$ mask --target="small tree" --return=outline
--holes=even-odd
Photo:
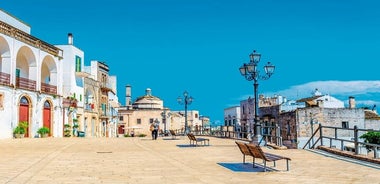
[[[380,145],[380,132],[368,132],[364,134],[359,137],[365,139],[365,142],[368,143],[372,144],[376,144]],[[367,150],[373,150],[373,148],[374,147],[366,145],[368,146],[366,146]]]

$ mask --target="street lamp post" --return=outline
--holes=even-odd
[[[183,103],[185,107],[185,134],[189,133],[189,131],[187,123],[187,106],[191,104],[193,100],[193,97],[189,96],[189,95],[187,91],[186,90],[183,94],[183,98],[179,97],[177,99],[178,103],[182,105]]]
[[[254,81],[254,134],[252,138],[252,143],[257,144],[259,144],[261,140],[261,125],[258,120],[258,80],[265,80],[269,79],[274,72],[275,68],[276,67],[269,62],[264,66],[264,69],[266,74],[264,75],[260,75],[259,70],[258,72],[257,66],[260,61],[261,55],[254,50],[249,56],[250,56],[250,61],[249,63],[245,63],[239,68],[241,75],[243,75],[247,81]]]
[[[162,119],[163,125],[164,123],[164,135],[166,135],[167,129],[166,131],[166,127],[167,121],[165,120],[171,116],[171,115],[170,111],[168,114],[166,109],[163,109],[163,112],[161,113]]]

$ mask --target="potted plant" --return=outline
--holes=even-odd
[[[79,124],[78,123],[78,119],[73,119],[73,127],[72,125],[73,130],[71,131],[73,131],[73,135],[76,136],[78,135]]]
[[[37,133],[40,134],[41,139],[42,138],[47,137],[50,132],[50,129],[46,127],[42,127],[38,129]]]
[[[16,139],[17,138],[23,138],[26,132],[28,126],[28,122],[26,121],[20,121],[18,125],[19,126],[16,126],[13,132]]]
[[[23,128],[19,126],[18,126],[16,127],[15,128],[13,132],[16,139],[17,138],[23,138],[25,133],[25,132],[24,128]]]
[[[71,126],[68,124],[64,124],[64,137],[70,137],[71,136],[71,132],[70,134],[71,130],[70,132]]]

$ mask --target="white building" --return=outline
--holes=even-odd
[[[77,119],[79,125],[79,129],[83,129],[84,99],[84,79],[88,74],[83,71],[84,67],[84,52],[78,48],[73,44],[73,36],[70,32],[68,35],[68,45],[55,45],[63,51],[62,68],[62,75],[64,76],[62,80],[62,96],[64,100],[68,100],[75,101],[75,104],[68,102],[63,102],[60,108],[64,115],[62,122],[62,126],[65,124],[69,124],[70,126],[74,126],[74,123]]]
[[[25,136],[30,137],[38,136],[37,131],[42,126],[48,127],[51,131],[50,136],[58,137],[62,136],[62,112],[54,110],[61,105],[62,86],[60,85],[62,82],[62,50],[42,40],[30,35],[30,26],[12,16],[4,11],[0,10],[0,116],[2,117],[0,123],[0,138],[9,138],[13,137],[13,130],[21,120],[27,122],[28,126]]]
[[[25,137],[38,137],[37,130],[44,126],[50,128],[50,136],[54,137],[71,136],[75,133],[70,129],[66,135],[67,125],[71,127],[79,125],[77,130],[86,132],[90,124],[90,119],[86,119],[85,115],[98,113],[91,118],[95,117],[96,122],[91,120],[91,122],[97,125],[88,131],[92,133],[87,135],[112,137],[116,136],[117,111],[118,103],[116,87],[116,76],[108,76],[108,66],[102,63],[95,65],[94,73],[91,73],[92,70],[85,71],[84,60],[84,52],[73,45],[73,35],[69,33],[68,38],[68,44],[54,46],[35,37],[29,34],[31,30],[30,26],[0,9],[0,116],[2,117],[0,121],[0,138],[12,138],[14,128],[22,121],[28,124]],[[84,78],[90,79],[91,75],[96,77],[85,82],[96,85],[99,89],[88,95],[89,90],[84,93]],[[96,108],[96,111],[87,111],[89,106],[92,109]],[[96,99],[91,98],[91,104],[89,97],[99,97]]]
[[[239,132],[241,131],[241,127],[240,116],[241,118],[240,106],[234,106],[232,107],[231,107],[224,109],[224,126],[230,126],[234,127],[234,131]]]

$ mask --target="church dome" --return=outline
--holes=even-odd
[[[143,96],[138,97],[134,103],[131,105],[136,109],[162,109],[163,107],[163,101],[159,98],[155,96],[153,96],[150,88],[147,88],[146,91],[145,95]]]

